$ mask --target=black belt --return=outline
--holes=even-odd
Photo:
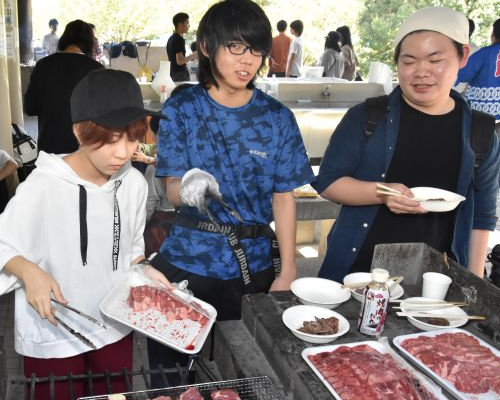
[[[181,226],[202,231],[222,234],[226,236],[228,242],[239,265],[242,279],[244,283],[246,292],[252,293],[253,289],[247,262],[246,255],[240,243],[240,239],[255,239],[261,237],[268,238],[271,242],[271,253],[273,266],[276,276],[280,274],[281,266],[278,242],[275,233],[269,225],[260,224],[250,225],[217,224],[217,227],[214,223],[181,213],[178,213],[174,223]]]

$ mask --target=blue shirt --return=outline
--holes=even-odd
[[[238,211],[246,224],[268,224],[273,220],[272,209],[272,193],[277,192],[288,192],[314,179],[300,132],[293,113],[278,101],[254,88],[251,100],[243,107],[231,108],[216,103],[200,85],[195,85],[176,94],[165,103],[163,111],[167,118],[160,123],[158,148],[157,177],[172,176],[181,177],[189,170],[196,167],[208,172],[214,176],[219,184],[223,198],[230,206]],[[222,279],[232,279],[240,276],[239,266],[224,235],[206,232],[175,225],[161,249],[162,255],[178,268],[200,275]],[[252,273],[271,267],[270,242],[267,238],[241,240]],[[219,222],[234,224],[240,223],[216,202],[211,202],[210,207]],[[206,215],[199,215],[194,207],[182,207],[180,211],[202,219],[207,219]]]
[[[366,116],[363,103],[355,106],[348,111],[336,129],[323,158],[318,177],[314,185],[319,194],[340,177],[348,176],[364,181],[383,182],[394,152],[399,130],[399,119],[401,107],[401,91],[398,86],[389,96],[389,110],[384,119],[379,123],[370,139],[364,136]],[[470,144],[471,110],[461,96],[452,90],[451,95],[463,108],[462,119],[462,153],[457,188],[457,192],[467,198],[458,207],[451,248],[454,258],[462,265],[468,265],[468,249],[472,229],[487,230],[494,230],[496,222],[496,198],[498,191],[498,173],[500,158],[498,138],[495,134],[491,149],[485,156],[475,175],[475,186],[471,185],[474,166],[474,153]],[[354,262],[381,205],[357,206],[343,205],[336,221],[328,237],[328,249],[318,276],[341,282]]]
[[[467,82],[468,86],[466,93],[466,99],[470,102],[471,108],[488,113],[495,116],[496,120],[500,120],[500,42],[492,45],[484,47],[471,55],[466,65],[459,71],[458,78],[456,83]]]

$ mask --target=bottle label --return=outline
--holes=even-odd
[[[388,301],[389,299],[389,292],[386,286],[383,290],[374,290],[369,288],[365,288],[364,299],[362,303],[360,317],[358,325],[358,330],[363,334],[371,336],[379,336],[382,332],[386,318]]]

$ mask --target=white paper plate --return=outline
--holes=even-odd
[[[356,273],[352,273],[345,276],[343,282],[345,284],[349,284],[361,282],[366,282],[371,281],[371,272],[357,272]],[[390,299],[393,300],[398,299],[404,295],[404,289],[399,283],[394,289],[390,290]],[[350,289],[352,295],[354,299],[361,302],[363,296],[354,289]]]
[[[159,311],[152,308],[145,311],[135,312],[130,307],[127,300],[130,293],[130,288],[134,286],[146,285],[160,287],[139,273],[130,272],[121,281],[116,284],[102,301],[100,305],[101,311],[107,316],[155,340],[184,353],[195,354],[200,351],[216,318],[217,312],[212,305],[194,297],[192,299],[204,309],[210,318],[203,328],[199,322],[186,319],[168,322],[165,316]],[[185,295],[175,289],[174,293],[181,297]]]
[[[422,310],[422,312],[433,314],[445,315],[450,317],[450,319],[448,319],[449,325],[445,326],[436,325],[425,322],[418,318],[412,317],[407,317],[408,321],[414,326],[424,331],[443,330],[443,329],[456,328],[465,325],[468,321],[466,312],[461,307],[451,307],[447,308],[428,310]],[[435,303],[438,300],[422,297],[413,297],[406,299],[400,303],[401,309],[402,312],[411,311],[415,311],[415,304],[411,310],[412,305],[407,302],[416,302],[420,303],[431,302]],[[461,318],[451,318],[451,317],[463,317]]]
[[[422,336],[433,337],[446,333],[464,333],[478,340],[481,345],[491,350],[496,357],[500,357],[500,351],[490,345],[471,333],[461,329],[452,328],[450,329],[428,332],[422,332],[413,334],[397,336],[393,340],[394,345],[407,357],[419,367],[427,373],[437,382],[457,398],[463,400],[500,400],[500,395],[490,391],[484,394],[470,394],[459,391],[451,381],[441,377],[400,345],[407,339],[422,337]]]
[[[420,203],[423,208],[430,212],[445,212],[450,211],[456,208],[460,202],[465,200],[466,198],[456,193],[441,189],[437,188],[427,187],[415,187],[410,189],[416,198],[421,199],[444,199],[444,201],[421,201]]]
[[[331,309],[335,308],[344,302],[348,300],[351,296],[349,289],[343,289],[340,283],[323,278],[309,277],[299,278],[292,282],[291,287],[293,294],[299,298],[300,302],[306,305],[314,305]]]

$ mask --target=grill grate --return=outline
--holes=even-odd
[[[282,400],[282,399],[269,377],[263,375],[262,377],[246,378],[242,379],[222,381],[192,385],[181,386],[163,389],[149,390],[137,392],[123,393],[127,400],[151,400],[158,396],[177,396],[191,387],[196,387],[204,398],[204,399],[209,400],[211,391],[223,389],[232,389],[236,390],[242,400]],[[103,396],[85,397],[79,398],[79,400],[108,400],[108,395]]]

